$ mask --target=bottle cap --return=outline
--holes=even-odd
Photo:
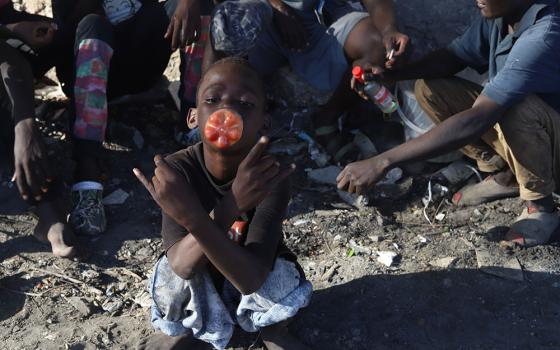
[[[364,83],[363,74],[364,74],[364,70],[359,66],[355,66],[352,70],[352,75],[353,75],[355,79],[362,83]]]

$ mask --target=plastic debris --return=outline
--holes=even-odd
[[[339,190],[337,192],[340,198],[350,205],[359,209],[363,209],[367,207],[369,204],[369,198],[366,196],[362,195],[358,195]]]
[[[365,134],[358,130],[354,134],[353,144],[359,149],[364,159],[370,158],[378,154],[378,152],[375,146],[371,140]]]
[[[397,253],[390,251],[379,251],[377,252],[378,256],[377,261],[382,264],[388,267],[392,266],[394,262],[394,261],[398,255]]]
[[[371,249],[366,247],[364,247],[358,244],[352,239],[349,242],[350,249],[351,248],[354,252],[355,254],[360,255],[371,255],[372,253]]]
[[[310,170],[307,174],[308,178],[313,181],[318,183],[332,185],[337,185],[336,177],[340,174],[341,170],[338,166],[329,166],[327,167],[318,169]]]
[[[308,152],[310,157],[319,167],[323,167],[327,165],[330,159],[330,157],[322,148],[313,138],[303,131],[300,131],[297,135],[299,138],[308,143]]]
[[[103,199],[103,204],[106,205],[120,205],[126,202],[130,195],[125,191],[119,188],[115,191]]]

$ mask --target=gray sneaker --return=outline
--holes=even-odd
[[[72,209],[69,218],[69,222],[73,227],[76,233],[80,235],[96,236],[104,232],[106,228],[107,221],[102,200],[103,198],[102,193],[103,193],[102,189],[82,189],[80,190],[72,190],[71,194],[72,202]]]

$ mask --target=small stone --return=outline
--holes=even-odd
[[[326,272],[322,275],[321,280],[323,281],[327,281],[331,279],[335,274],[338,267],[338,265],[334,264],[336,265],[332,265],[328,270],[327,268]]]
[[[81,314],[86,317],[92,314],[93,312],[91,303],[86,300],[86,299],[79,297],[69,297],[71,298],[67,298],[68,302]]]
[[[492,275],[506,279],[518,281],[524,281],[524,277],[522,268],[517,258],[502,254],[490,253],[486,248],[478,248],[476,251],[477,264],[479,269],[483,272]]]
[[[449,268],[457,259],[456,257],[446,257],[438,259],[429,262],[430,265],[434,267],[437,267],[445,269]]]
[[[109,298],[105,300],[105,301],[102,305],[102,309],[109,313],[113,313],[121,309],[123,305],[123,301],[121,299],[117,298]]]

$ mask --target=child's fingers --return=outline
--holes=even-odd
[[[268,137],[264,136],[263,135],[253,147],[248,154],[245,159],[246,165],[251,165],[256,163],[261,157],[265,149],[267,148],[269,140]]]
[[[296,170],[296,166],[293,162],[289,167],[282,169],[271,181],[270,179],[271,186],[276,186],[283,181]]]
[[[134,167],[133,172],[134,174],[137,178],[144,186],[148,191],[153,198],[155,198],[154,196],[155,194],[154,187],[148,180],[145,176],[139,169],[135,168]]]
[[[156,170],[156,175],[162,171],[167,174],[161,174],[163,175],[167,175],[171,172],[173,172],[173,169],[172,169],[164,158],[164,157],[159,154],[156,154],[154,158],[154,163],[156,167],[155,172]]]
[[[253,169],[257,172],[260,173],[267,171],[268,169],[276,164],[277,165],[278,163],[274,157],[270,156],[264,156],[257,162],[259,163],[255,164]]]

